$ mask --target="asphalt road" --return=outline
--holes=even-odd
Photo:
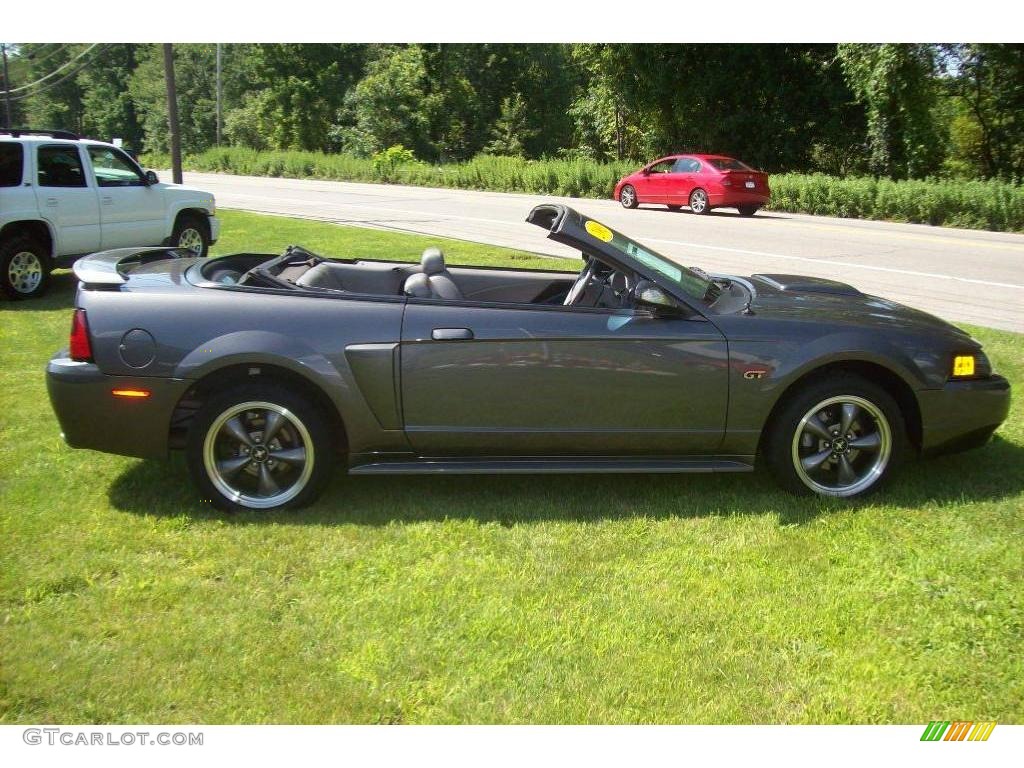
[[[721,210],[700,218],[686,211],[672,212],[660,205],[628,211],[612,201],[399,186],[186,173],[184,182],[215,193],[219,207],[309,218],[344,224],[430,234],[508,246],[550,255],[577,256],[567,248],[547,240],[541,230],[523,221],[534,204],[553,200],[562,201],[686,265],[698,265],[709,271],[748,275],[753,272],[803,274],[843,280],[868,293],[879,295],[931,312],[949,320],[1024,332],[1024,235],[763,212],[745,219],[732,210]]]

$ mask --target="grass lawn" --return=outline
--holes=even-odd
[[[46,396],[43,369],[49,355],[67,343],[74,284],[65,273],[43,301],[0,305],[0,722],[253,722],[324,723],[580,722],[767,723],[832,722],[922,723],[934,719],[1024,722],[1024,431],[1021,398],[991,445],[974,452],[909,466],[880,496],[858,505],[794,497],[779,491],[765,473],[735,476],[347,477],[340,473],[318,504],[296,513],[219,515],[196,501],[182,460],[144,461],[65,448]],[[426,243],[442,243],[454,262],[535,264],[528,256],[492,247],[225,211],[221,253],[244,249],[277,252],[294,242],[328,254],[415,258]],[[999,370],[1024,387],[1024,336],[972,327]]]

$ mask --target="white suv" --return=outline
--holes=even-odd
[[[144,171],[127,153],[110,144],[81,138],[62,131],[0,130],[0,290],[10,298],[39,297],[46,289],[52,268],[69,265],[79,256],[101,250],[126,246],[173,245],[205,256],[220,234],[213,194],[185,186],[161,183],[153,171]]]

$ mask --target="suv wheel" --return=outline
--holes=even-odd
[[[887,478],[903,454],[906,441],[904,421],[897,403],[883,388],[859,376],[847,374],[833,374],[811,383],[790,397],[768,426],[764,446],[764,456],[780,484],[789,491],[802,494],[813,493],[829,497],[851,498],[875,491]]]
[[[46,249],[30,238],[23,236],[16,236],[0,244],[0,288],[7,297],[14,299],[34,298],[42,295],[47,290],[50,274],[50,259]]]
[[[272,384],[247,384],[212,397],[201,407],[189,431],[185,454],[189,470],[204,499],[223,510],[270,510],[285,507],[299,507],[313,500],[328,479],[336,459],[327,419],[318,409],[302,397]]]
[[[197,256],[204,257],[208,255],[210,238],[208,224],[195,215],[182,215],[177,221],[171,238],[172,246],[191,251]]]

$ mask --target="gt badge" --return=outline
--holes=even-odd
[[[743,374],[744,379],[753,380],[762,378],[768,373],[767,369],[761,368],[752,368],[745,371]]]

